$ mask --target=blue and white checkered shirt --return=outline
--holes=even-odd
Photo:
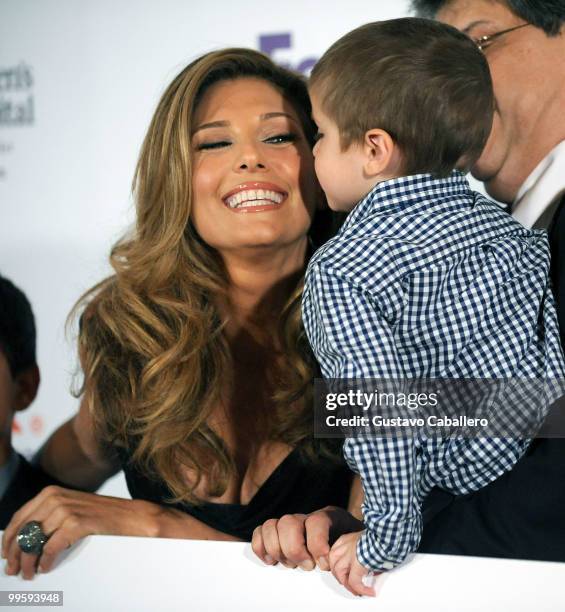
[[[314,254],[307,271],[303,301],[303,324],[325,379],[484,378],[565,378],[565,372],[552,293],[549,286],[549,249],[545,232],[525,229],[495,204],[471,189],[462,173],[455,171],[448,178],[438,179],[426,174],[399,178],[378,184],[351,212],[338,234]],[[481,488],[511,468],[523,453],[528,441],[497,438],[452,439],[448,445],[409,437],[347,438],[343,449],[349,466],[361,474],[365,495],[363,513],[367,529],[359,540],[357,555],[361,564],[376,571],[392,568],[418,547],[422,528],[421,501],[434,485],[462,494]]]

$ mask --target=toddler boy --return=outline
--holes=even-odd
[[[326,379],[564,379],[565,373],[553,298],[548,281],[549,251],[545,232],[526,230],[499,207],[471,189],[463,175],[478,158],[490,133],[495,105],[487,61],[473,42],[455,29],[433,21],[407,18],[368,24],[345,35],[328,50],[313,69],[310,84],[313,114],[320,132],[314,149],[316,172],[332,210],[351,211],[339,233],[316,253],[308,266],[303,301],[303,321],[310,342]],[[418,547],[422,529],[421,502],[434,485],[460,495],[481,488],[511,468],[527,448],[527,440],[504,438],[427,439],[422,437],[347,437],[343,450],[350,466],[361,475],[365,495],[363,510],[366,531],[342,536],[331,549],[330,566],[339,581],[357,594],[373,594],[361,581],[366,572],[392,569]],[[548,406],[534,406],[544,417]],[[501,129],[495,118],[494,130]]]

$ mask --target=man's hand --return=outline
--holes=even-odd
[[[278,519],[271,519],[255,529],[252,540],[252,548],[256,555],[266,564],[273,565],[279,562],[285,566],[293,568],[298,566],[305,570],[313,570],[317,564],[323,571],[328,571],[330,567],[329,557],[331,544],[342,535],[363,530],[363,523],[357,519],[346,510],[338,507],[329,506],[323,509],[307,515],[302,514],[286,515]]]
[[[375,575],[372,571],[367,569],[361,565],[357,559],[356,553],[358,541],[363,532],[356,532],[347,534],[340,537],[331,548],[329,555],[330,568],[337,581],[353,594],[359,596],[363,595],[375,597],[375,592],[373,587],[366,586],[363,582],[363,577]]]

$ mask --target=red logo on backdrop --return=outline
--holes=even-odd
[[[40,415],[35,415],[31,417],[30,422],[30,428],[33,433],[37,435],[41,434],[44,428],[44,424],[43,419]]]
[[[29,430],[35,435],[39,435],[43,432],[44,428],[44,420],[41,416],[37,415],[33,415],[29,421]],[[12,430],[13,434],[24,434],[24,428],[14,419],[12,426]]]

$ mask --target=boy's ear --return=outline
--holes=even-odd
[[[38,366],[34,365],[19,373],[16,377],[16,382],[17,388],[15,404],[15,410],[20,411],[25,409],[32,403],[36,396],[40,382],[40,374]]]
[[[363,148],[365,156],[365,173],[370,177],[378,175],[387,175],[391,173],[392,167],[396,162],[396,145],[389,133],[381,129],[371,129],[365,133]]]

